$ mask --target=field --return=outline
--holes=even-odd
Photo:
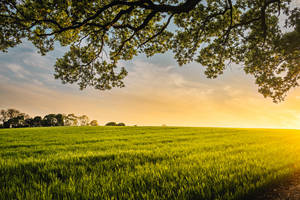
[[[267,187],[277,183],[300,169],[300,131],[292,130],[256,129],[200,128],[164,127],[55,127],[51,128],[0,129],[0,199],[160,199],[243,199],[248,198]]]

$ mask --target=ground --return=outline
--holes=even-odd
[[[277,186],[272,187],[261,194],[257,196],[257,200],[299,200],[300,198],[300,172],[295,172],[295,173],[286,179],[276,185]]]
[[[287,179],[300,170],[300,130],[254,129],[207,128],[161,127],[54,127],[50,128],[39,128],[5,129],[0,130],[0,199],[160,199],[220,199],[224,200],[239,199],[251,199],[259,198],[260,193],[269,194],[266,190],[273,188],[271,197],[284,191],[284,187],[279,185],[286,180],[299,180],[297,179]],[[274,186],[278,188],[274,192]]]

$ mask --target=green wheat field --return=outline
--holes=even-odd
[[[246,199],[283,180],[300,169],[300,130],[255,129],[211,128],[165,127],[52,127],[50,128],[34,128],[4,129],[0,130],[0,199],[160,199]]]

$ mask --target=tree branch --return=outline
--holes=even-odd
[[[144,45],[159,35],[163,33],[163,32],[167,27],[169,24],[171,20],[174,15],[173,13],[172,15],[170,15],[167,21],[161,29],[160,31],[155,34],[151,37],[141,44],[138,46],[140,47]]]

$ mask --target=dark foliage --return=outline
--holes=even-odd
[[[98,124],[97,120],[92,120],[90,123],[88,118],[86,115],[78,116],[71,114],[66,115],[64,114],[48,114],[43,117],[43,118],[40,116],[36,116],[32,118],[28,115],[19,111],[15,109],[9,109],[5,110],[3,109],[1,110],[0,111],[0,122],[3,122],[0,124],[0,128],[11,128],[34,127],[40,127],[63,126],[79,126],[77,125],[86,126],[88,125],[93,126],[98,126]],[[125,126],[125,123],[108,122],[105,126]],[[78,123],[78,120],[81,120],[81,123]]]
[[[42,117],[38,116],[37,116],[33,118],[33,127],[38,127],[42,126]]]
[[[104,126],[125,126],[125,123],[120,122],[120,123],[113,122],[109,122]]]
[[[65,115],[61,114],[50,114],[46,115],[43,119],[41,116],[36,116],[32,118],[27,114],[21,112],[15,109],[10,109],[4,110],[3,108],[0,112],[0,120],[3,124],[0,124],[0,128],[12,128],[31,127],[52,126],[64,126],[64,121]]]
[[[159,53],[172,52],[176,61],[180,65],[196,62],[201,66],[205,67],[205,75],[209,78],[215,78],[222,74],[232,63],[240,64],[245,73],[253,76],[258,87],[258,91],[266,97],[272,98],[274,102],[283,101],[288,92],[293,88],[299,86],[300,74],[300,30],[300,9],[293,7],[291,3],[298,0],[195,0],[129,0],[103,0],[99,1],[93,0],[85,1],[71,0],[67,1],[33,0],[0,0],[0,51],[6,52],[9,48],[14,47],[26,40],[32,42],[43,56],[59,45],[67,47],[68,51],[61,57],[57,59],[54,66],[55,78],[59,79],[64,83],[78,84],[81,90],[90,86],[100,90],[108,90],[114,87],[124,87],[124,79],[127,75],[127,70],[119,65],[120,61],[132,60],[136,56],[143,54],[149,57]],[[283,31],[282,20],[284,18],[284,25],[290,32]]]
[[[117,123],[115,122],[109,122],[104,126],[117,126]]]

